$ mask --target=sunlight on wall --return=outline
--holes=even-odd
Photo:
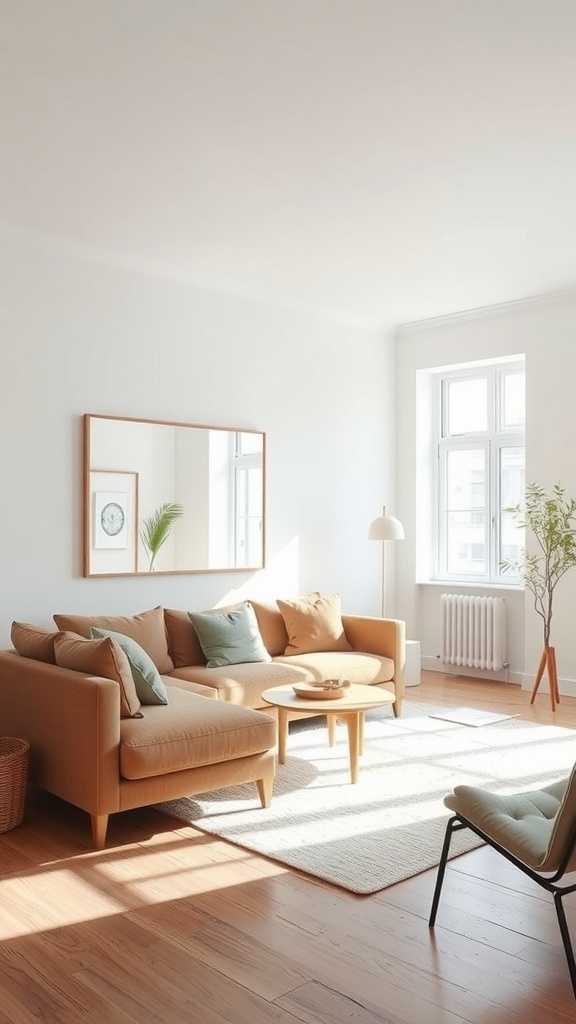
[[[286,545],[273,555],[269,557],[269,563],[267,567],[254,573],[239,586],[230,588],[216,603],[214,607],[223,607],[249,598],[269,600],[278,596],[290,596],[295,595],[299,592],[300,584],[300,550],[299,539],[296,535]]]

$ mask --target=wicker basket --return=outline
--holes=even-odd
[[[24,814],[28,773],[30,746],[28,742],[22,739],[9,737],[0,737],[0,833],[6,832],[21,824]]]

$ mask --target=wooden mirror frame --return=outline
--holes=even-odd
[[[188,422],[136,417],[86,413],[82,415],[83,425],[82,546],[82,555],[83,577],[93,579],[147,577],[153,576],[235,574],[256,572],[266,568],[266,526],[267,494],[266,463],[267,438],[266,433],[252,428],[220,426]],[[90,504],[90,473],[99,470],[91,467],[91,425],[93,420],[104,420],[186,428],[191,428],[229,433],[241,433],[256,434],[262,437],[262,560],[260,565],[255,566],[220,568],[139,571],[95,573],[90,571],[90,529],[91,525]],[[136,525],[138,521],[138,491],[136,491]],[[136,546],[138,534],[136,529]]]

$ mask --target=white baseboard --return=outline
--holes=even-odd
[[[433,656],[422,656],[422,668],[428,671],[434,671],[443,673],[447,675],[464,675],[469,677],[494,681],[498,681],[520,686],[525,690],[531,690],[534,680],[534,675],[510,669],[505,669],[500,672],[490,672],[477,670],[465,667],[446,665],[438,658]],[[576,696],[576,679],[568,677],[559,677],[559,694],[567,696]],[[546,677],[541,683],[539,693],[548,694],[548,681]]]
[[[559,677],[558,681],[560,694],[572,697],[576,696],[576,679],[568,677]],[[523,673],[521,685],[524,690],[531,690],[534,683],[534,675]],[[549,690],[547,677],[541,683],[537,694],[547,694]]]
[[[524,688],[525,678],[525,673],[514,670],[510,670],[509,677],[508,681],[512,684],[517,685]]]

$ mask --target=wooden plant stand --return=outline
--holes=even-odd
[[[557,667],[555,649],[553,646],[545,645],[540,661],[538,670],[531,695],[530,704],[534,703],[540,684],[546,670],[548,675],[550,700],[552,711],[555,711],[556,704],[560,704],[560,698],[558,682]]]

